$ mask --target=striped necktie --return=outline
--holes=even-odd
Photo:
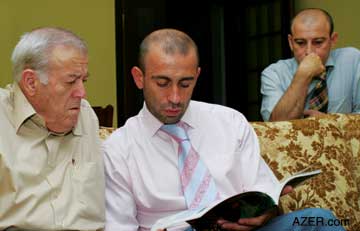
[[[219,195],[214,181],[209,171],[202,160],[201,160],[199,155],[196,151],[191,144],[186,131],[185,128],[186,125],[182,122],[175,124],[166,124],[161,127],[161,130],[168,134],[172,138],[179,144],[178,153],[179,153],[178,158],[179,171],[181,179],[182,188],[187,205],[188,209],[193,209],[206,206],[210,203],[217,199],[219,199]]]
[[[328,105],[328,93],[326,81],[326,73],[322,75],[314,78],[315,82],[316,80],[317,82],[314,88],[310,94],[309,109],[316,110],[322,112],[327,113]]]

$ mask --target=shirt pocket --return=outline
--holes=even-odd
[[[79,164],[74,167],[73,178],[73,182],[75,193],[76,198],[74,199],[79,202],[80,202],[83,214],[88,214],[86,215],[95,214],[98,212],[101,212],[101,209],[104,205],[104,190],[103,179],[100,178],[104,176],[100,172],[99,166],[94,162],[87,162]]]

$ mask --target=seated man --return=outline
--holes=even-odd
[[[262,116],[265,121],[287,120],[301,118],[304,116],[313,116],[328,112],[333,113],[347,113],[360,112],[360,51],[354,48],[343,48],[331,50],[338,38],[338,34],[333,31],[334,27],[332,17],[325,11],[321,9],[306,9],[299,12],[294,18],[291,23],[291,34],[288,35],[288,41],[291,49],[294,55],[294,58],[279,61],[269,66],[262,72],[261,81],[262,104],[261,111]]]
[[[272,195],[279,182],[260,156],[258,139],[254,131],[241,113],[223,106],[194,101],[190,100],[200,72],[197,47],[192,39],[184,33],[173,29],[162,29],[149,34],[141,43],[139,55],[139,67],[133,67],[131,71],[137,87],[143,90],[145,102],[143,108],[138,115],[129,119],[124,126],[117,130],[104,142],[106,182],[106,223],[105,227],[107,231],[120,230],[132,231],[141,230],[149,230],[158,219],[185,210],[205,206],[217,199],[252,190],[265,192]],[[301,230],[302,227],[291,227],[295,216],[320,216],[326,219],[333,219],[331,212],[320,209],[309,209],[272,219],[276,214],[273,210],[260,216],[248,219],[240,219],[234,223],[221,219],[217,223],[224,230],[249,230],[263,226],[264,230]],[[303,227],[303,230],[325,230],[324,227]],[[336,230],[344,230],[338,226]]]
[[[95,114],[89,104],[84,98],[86,94],[84,84],[88,77],[88,59],[86,43],[70,31],[57,28],[39,28],[23,35],[14,50],[12,55],[14,83],[0,90],[0,230],[99,230],[103,228],[105,215],[103,159],[102,159],[98,134],[98,122]]]

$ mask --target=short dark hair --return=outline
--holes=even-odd
[[[175,29],[171,29],[167,28],[168,29],[163,29],[157,30],[151,33],[147,36],[144,39],[141,43],[139,49],[138,60],[140,69],[145,73],[145,58],[150,49],[153,44],[160,44],[162,51],[166,54],[172,54],[179,53],[185,55],[187,55],[190,50],[194,48],[198,64],[199,66],[199,58],[198,49],[194,41],[185,33],[181,31]]]

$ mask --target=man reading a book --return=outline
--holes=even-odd
[[[197,47],[192,39],[183,32],[172,29],[161,29],[151,33],[141,42],[139,54],[139,65],[132,68],[131,72],[136,85],[143,91],[145,102],[139,114],[129,119],[124,126],[115,131],[103,144],[106,171],[106,231],[123,230],[129,231],[149,230],[158,219],[189,209],[198,209],[206,206],[219,199],[228,197],[245,191],[261,191],[275,197],[274,189],[278,186],[279,182],[261,157],[257,137],[253,129],[242,114],[232,108],[190,100],[200,72]],[[335,219],[331,212],[323,209],[309,209],[279,216],[276,211],[269,211],[257,217],[237,220],[233,222],[220,218],[215,222],[218,230],[251,230],[261,227],[259,230],[337,230],[344,229],[324,229],[328,227],[292,227],[295,216],[317,216],[326,219]],[[189,226],[176,229],[178,230],[193,230]]]

